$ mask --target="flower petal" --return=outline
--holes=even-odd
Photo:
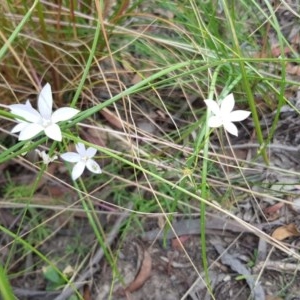
[[[226,122],[223,124],[226,131],[233,135],[238,136],[238,131],[236,126],[231,122]]]
[[[235,122],[245,120],[247,118],[248,118],[251,113],[251,112],[243,110],[237,110],[230,113],[230,121]]]
[[[26,107],[29,109],[33,108],[29,100],[27,100],[25,104],[13,104],[8,106],[11,110],[19,108],[25,108],[23,107],[27,108]]]
[[[79,154],[81,157],[85,157],[86,155],[86,149],[84,144],[80,142],[75,145],[76,149],[76,150]]]
[[[56,160],[58,158],[57,155],[55,155],[51,157],[49,156],[50,155],[45,152],[47,151],[40,151],[37,149],[34,150],[38,153],[38,154],[40,158],[42,158],[44,164],[47,165],[52,162]]]
[[[67,107],[63,107],[58,109],[53,113],[51,118],[52,120],[52,122],[56,123],[61,121],[65,121],[70,119],[74,117],[74,116],[80,112],[79,110],[73,108]]]
[[[30,104],[12,104],[14,105],[9,105],[9,108],[13,114],[20,116],[30,122],[38,122],[41,118],[41,117],[38,111],[33,108]]]
[[[47,83],[42,89],[38,97],[38,109],[42,117],[46,119],[50,119],[51,118],[53,102],[51,87],[49,83]]]
[[[46,135],[50,138],[57,141],[61,141],[62,140],[62,136],[60,128],[57,124],[52,124],[43,129],[44,130]]]
[[[86,166],[88,170],[96,174],[98,174],[102,173],[102,171],[100,167],[97,162],[92,159],[88,159],[86,163]]]
[[[98,150],[92,147],[89,147],[86,151],[86,156],[90,158],[94,157],[97,151]]]
[[[221,115],[225,117],[227,115],[233,110],[235,103],[234,97],[232,93],[228,95],[222,100],[220,110],[221,111]]]
[[[73,167],[72,174],[72,179],[75,180],[80,177],[84,170],[85,166],[85,162],[81,161],[80,161]]]
[[[60,155],[63,160],[73,163],[76,163],[80,161],[81,160],[81,156],[77,153],[73,152],[67,152],[65,153],[64,153]]]
[[[26,122],[21,122],[19,123],[13,127],[14,128],[10,131],[13,133],[17,133],[21,131],[27,126],[30,124]]]
[[[220,108],[216,101],[212,100],[204,100],[205,104],[207,105],[208,109],[210,109],[213,114],[218,115],[220,114]]]
[[[222,126],[223,123],[221,118],[216,116],[211,116],[208,120],[208,126],[212,128],[216,128]]]
[[[26,100],[26,101],[25,105],[32,108],[32,106],[29,100]]]
[[[33,123],[34,124],[29,124],[21,130],[20,134],[19,135],[19,139],[20,141],[24,140],[28,140],[32,138],[38,134],[44,129],[41,125]]]

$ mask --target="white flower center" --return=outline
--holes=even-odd
[[[89,157],[88,156],[85,156],[81,157],[81,160],[85,162],[86,163],[88,161]]]
[[[42,118],[42,125],[45,129],[46,128],[52,124],[51,119],[48,119]]]

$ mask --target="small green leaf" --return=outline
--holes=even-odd
[[[65,280],[59,275],[53,267],[49,266],[44,268],[43,269],[43,273],[46,279],[53,283],[57,284],[58,285],[64,284]]]

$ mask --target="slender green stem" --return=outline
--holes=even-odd
[[[12,44],[12,43],[18,35],[30,17],[33,11],[39,2],[39,0],[35,0],[33,4],[26,14],[22,20],[15,29],[8,39],[8,42],[4,44],[0,50],[0,60],[3,58],[8,49],[10,44]]]
[[[200,207],[201,211],[200,212],[201,216],[200,220],[201,234],[201,239],[202,261],[207,285],[212,295],[212,292],[208,270],[207,254],[206,247],[206,206],[205,202],[201,201]],[[208,125],[208,118],[211,112],[207,110],[206,122],[205,131],[205,141],[203,151],[202,175],[201,178],[201,197],[207,200],[207,179],[208,163],[208,159],[209,141],[210,129]],[[220,68],[217,68],[213,75],[209,93],[208,99],[212,99],[215,92],[216,83]],[[196,150],[199,151],[200,149]]]
[[[0,299],[7,300],[11,300],[15,299],[14,294],[13,296],[13,291],[8,279],[7,275],[2,265],[0,263],[0,295],[2,295],[2,298]]]
[[[261,130],[260,123],[253,94],[249,83],[247,74],[244,61],[242,59],[238,61],[240,68],[242,77],[242,81],[247,97],[253,120],[258,141],[262,146],[264,143],[263,135]],[[238,39],[236,33],[236,25],[233,23],[234,17],[231,16],[226,0],[223,0],[223,8],[230,26],[231,34],[232,32],[233,45],[235,49],[236,54],[240,59],[242,56]],[[266,164],[269,164],[269,161],[266,150],[264,147],[261,152],[263,158]]]
[[[85,68],[79,84],[73,99],[71,103],[72,108],[73,107],[75,106],[77,102],[81,92],[83,88],[83,86],[89,73],[90,68],[95,55],[95,54],[97,47],[100,34],[101,28],[100,20],[98,18],[97,22],[97,26],[96,28],[93,42]]]
[[[85,196],[79,191],[83,191],[86,194],[88,194],[82,181],[81,182],[81,190],[78,184],[76,182],[74,183],[77,188],[79,195],[79,196],[82,200],[81,202],[84,209],[88,218],[90,224],[100,245],[103,250],[105,256],[112,268],[115,269],[115,263],[113,259],[112,259],[105,242],[105,238],[104,233],[99,222],[97,222],[98,224],[94,221],[98,221],[97,215],[93,212],[95,212],[94,207],[90,199]]]

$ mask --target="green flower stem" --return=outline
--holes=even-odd
[[[253,94],[250,87],[244,61],[239,60],[239,64],[241,72],[242,77],[242,81],[247,97],[249,105],[251,111],[257,137],[259,144],[264,145],[264,141],[260,125],[260,123]],[[230,16],[230,12],[226,0],[223,0],[223,6],[225,14],[229,23],[229,26],[232,34],[233,46],[235,50],[237,56],[241,58],[242,56],[235,28],[237,26],[233,23],[234,17]],[[269,164],[269,161],[266,150],[264,147],[261,152],[263,158],[266,164]]]
[[[73,107],[75,106],[77,102],[81,92],[83,88],[83,86],[89,73],[90,68],[95,55],[95,54],[97,47],[101,29],[101,24],[99,19],[98,17],[97,25],[94,36],[94,38],[91,50],[90,51],[86,66],[85,68],[78,87],[75,94],[73,99],[71,103],[71,107]]]
[[[98,218],[95,212],[93,203],[89,200],[88,193],[81,179],[80,180],[80,187],[79,185],[75,180],[73,185],[77,188],[78,194],[81,200],[81,203],[86,214],[88,218],[90,224],[93,229],[94,232],[99,244],[103,250],[103,252],[106,258],[112,269],[116,272],[117,272],[116,263],[113,258],[113,256],[111,252],[110,253],[110,248],[107,246],[105,238],[105,234],[100,223],[99,224]]]
[[[208,270],[207,254],[206,247],[206,203],[201,200],[200,208],[200,212],[201,216],[200,220],[201,234],[201,241],[202,259],[203,267],[205,272],[205,276],[207,287],[210,291],[212,296],[212,292]],[[206,115],[205,137],[205,141],[203,151],[202,175],[201,178],[201,197],[207,200],[207,179],[208,161],[209,141],[210,129],[208,125],[208,119],[210,113],[208,109]],[[212,99],[215,92],[215,88],[218,74],[219,74],[220,67],[218,67],[214,73],[212,79],[209,92],[208,99]],[[201,149],[197,149],[198,153]]]

